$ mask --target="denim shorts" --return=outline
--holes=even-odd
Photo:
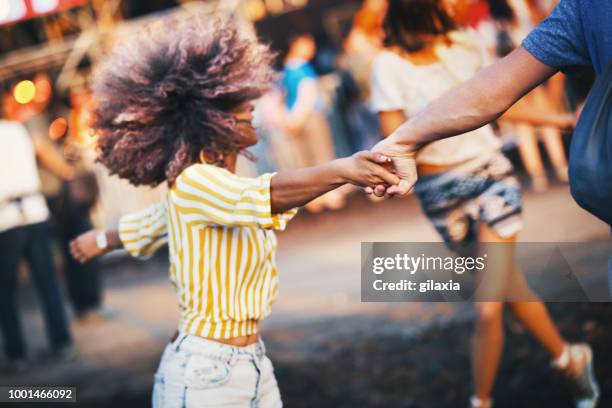
[[[445,241],[450,244],[472,242],[477,241],[477,223],[482,222],[488,225],[501,237],[509,237],[518,233],[522,228],[522,205],[520,185],[513,173],[513,166],[503,154],[499,153],[489,158],[472,160],[449,171],[420,178],[415,187],[415,191],[425,214]]]
[[[271,362],[265,354],[265,347],[262,341],[246,347],[236,347],[188,334],[182,334],[166,347],[156,374],[153,392],[153,408],[198,408],[203,407],[256,408],[279,408],[283,406]]]

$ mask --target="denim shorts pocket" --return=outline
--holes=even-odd
[[[187,388],[196,389],[208,389],[221,386],[230,380],[230,366],[227,362],[209,357],[195,354],[191,356],[187,362],[185,373],[185,384]]]

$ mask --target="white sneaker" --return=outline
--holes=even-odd
[[[567,346],[569,349],[569,357],[568,362],[565,367],[561,367],[557,364],[553,363],[553,367],[557,369],[565,375],[572,382],[572,390],[575,400],[575,408],[596,408],[600,393],[593,366],[593,353],[591,347],[587,344],[572,344]]]
[[[473,408],[492,408],[492,400],[490,399],[484,400],[484,401],[476,397],[472,397],[470,401],[470,407]]]

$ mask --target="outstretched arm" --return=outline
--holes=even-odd
[[[480,127],[499,117],[519,99],[557,71],[540,62],[521,46],[505,58],[479,72],[475,77],[451,90],[430,104],[421,112],[402,125],[390,136],[376,145],[373,150],[389,155],[395,160],[402,155],[413,157],[418,149],[428,143],[441,139],[461,134]],[[413,180],[388,189],[389,194],[405,194],[411,189]],[[399,174],[409,172],[398,167],[398,163],[394,163]],[[413,165],[413,161],[407,162]]]
[[[380,182],[390,185],[396,184],[400,181],[397,176],[391,173],[382,166],[390,163],[390,159],[378,153],[364,151],[345,158],[337,159],[325,164],[313,167],[281,171],[273,176],[270,187],[271,195],[271,213],[280,213],[305,204],[321,195],[342,185],[348,183],[364,187],[371,187],[376,185]]]
[[[458,86],[427,106],[424,110],[399,128],[391,137],[396,143],[412,147],[414,149],[436,140],[461,134],[478,128],[496,119],[523,96],[556,72],[556,70],[540,62],[523,48],[519,47],[505,58],[479,72],[475,77]]]
[[[269,173],[253,178],[239,176],[225,169],[207,164],[200,164],[189,167],[178,177],[170,194],[178,213],[191,223],[199,226],[218,225],[236,227],[250,227],[283,230],[289,220],[295,216],[298,207],[343,184],[350,183],[362,186],[390,185],[399,183],[398,177],[382,166],[392,164],[382,154],[364,151],[347,158],[339,159],[314,167],[284,171],[274,174]]]
[[[91,230],[80,235],[70,243],[70,250],[73,257],[78,261],[83,263],[117,249],[125,248],[133,257],[146,259],[153,255],[157,250],[166,245],[168,236],[166,214],[166,208],[164,203],[158,203],[140,211],[125,215],[120,219],[118,229],[96,230]],[[102,233],[106,239],[106,247],[100,247],[97,239]]]
[[[121,249],[123,248],[123,244],[120,239],[118,229],[110,229],[103,231],[93,230],[93,229],[82,234],[70,242],[70,250],[72,257],[82,264],[88,262],[92,259],[103,255],[114,250]],[[98,246],[97,235],[103,233],[106,237],[107,243],[107,247],[103,249]]]

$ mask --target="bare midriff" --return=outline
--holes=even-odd
[[[206,337],[201,337],[208,340],[236,347],[246,347],[250,345],[254,344],[258,342],[260,337],[258,332],[250,335],[241,336],[225,339],[218,339]],[[172,343],[178,336],[180,332],[176,331],[171,340]]]

